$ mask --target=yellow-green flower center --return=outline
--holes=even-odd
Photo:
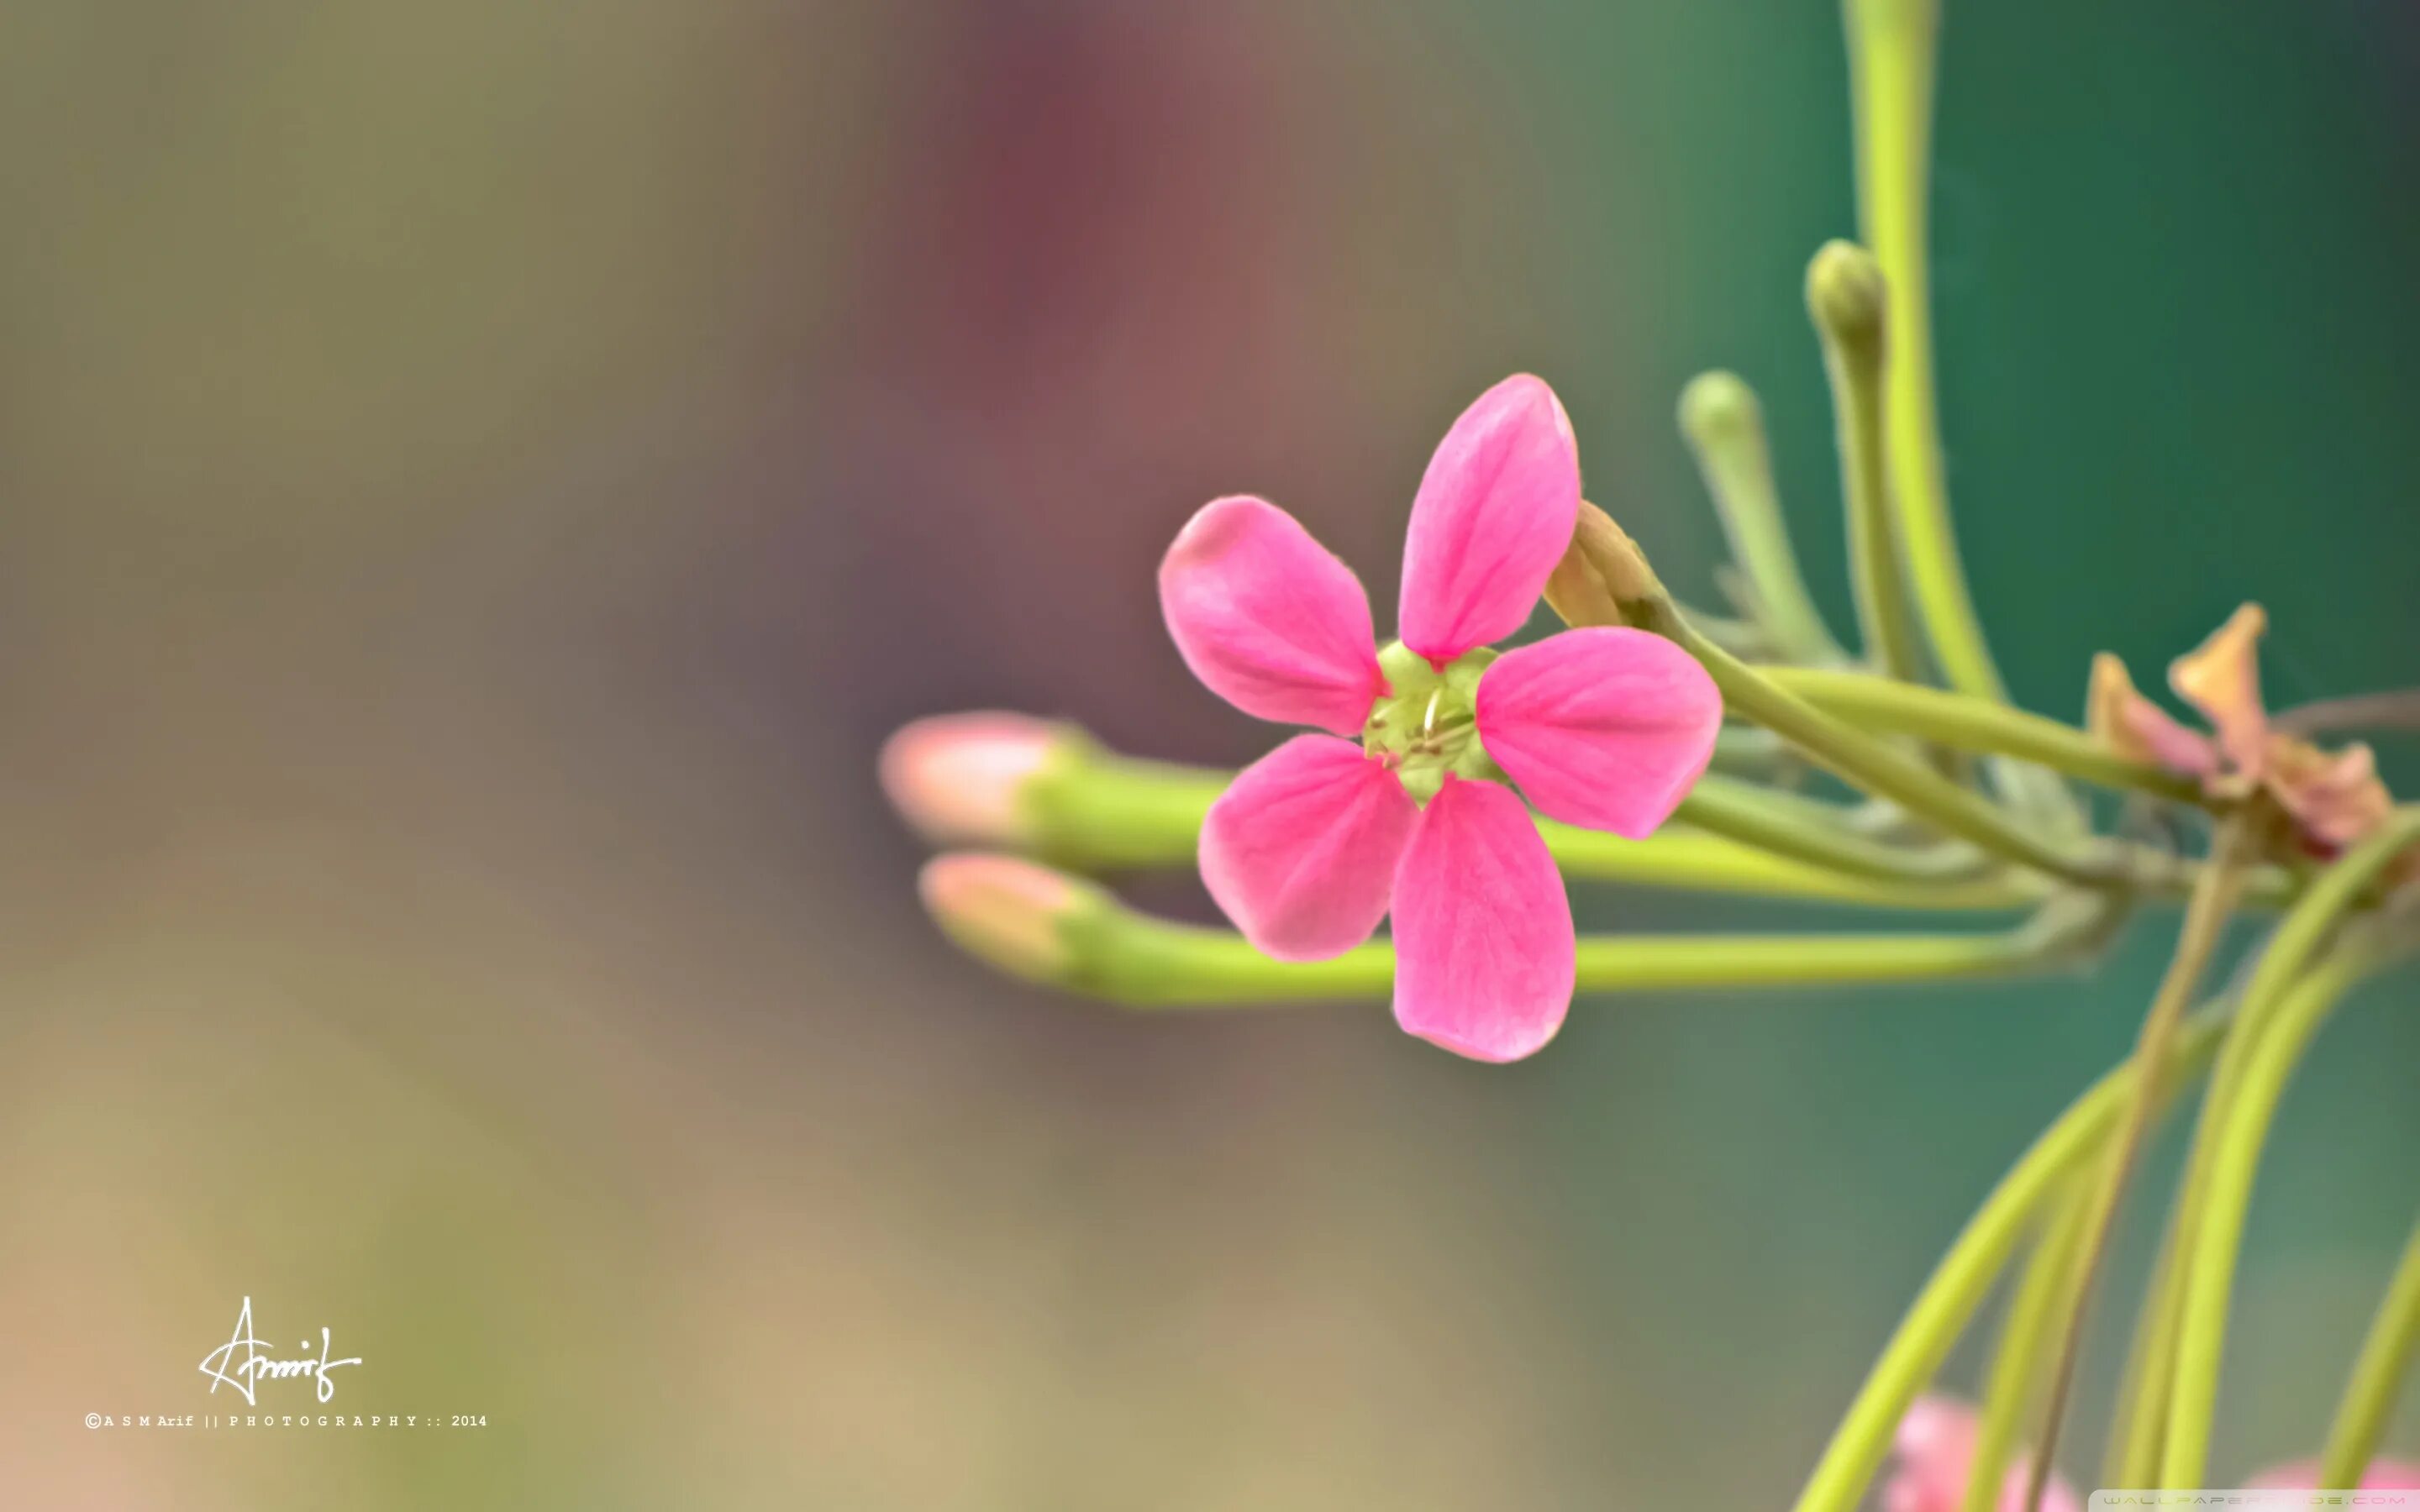
[[[1448,774],[1468,778],[1500,778],[1501,774],[1486,755],[1478,737],[1474,699],[1480,675],[1498,654],[1487,648],[1470,652],[1440,670],[1399,641],[1385,647],[1378,658],[1388,687],[1373,709],[1362,738],[1367,754],[1387,763],[1414,798],[1424,803],[1435,795]]]

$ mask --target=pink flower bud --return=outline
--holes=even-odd
[[[879,759],[879,777],[886,795],[907,822],[927,840],[938,844],[1027,844],[1032,827],[1022,805],[1027,787],[1068,736],[1060,726],[1025,716],[993,711],[934,716],[905,725],[886,742]]]
[[[936,856],[924,866],[919,879],[919,892],[928,912],[958,946],[1013,976],[1048,982],[1063,981],[1075,957],[1062,926],[1097,900],[1091,886],[1042,865],[1014,857],[960,852]]]

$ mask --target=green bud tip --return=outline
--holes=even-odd
[[[1046,983],[1065,982],[1076,960],[1064,926],[1104,904],[1107,896],[1092,884],[1020,857],[957,852],[933,857],[919,874],[919,892],[926,909],[953,941],[971,954],[1011,975]]]
[[[1819,250],[1809,266],[1807,283],[1807,300],[1811,316],[1828,341],[1863,352],[1881,351],[1887,293],[1880,264],[1869,251],[1847,241],[1833,240]]]
[[[1699,375],[1684,386],[1679,401],[1679,423],[1685,439],[1701,451],[1716,451],[1749,438],[1761,440],[1763,431],[1761,409],[1753,390],[1735,374],[1718,369]]]
[[[1080,737],[1068,727],[1017,714],[987,711],[936,716],[912,721],[890,736],[878,759],[879,780],[892,806],[920,836],[936,844],[1026,845],[1035,838],[1023,798],[1031,783],[1056,757],[1074,748]]]
[[[1580,554],[1612,600],[1623,609],[1623,624],[1637,624],[1634,607],[1663,600],[1667,594],[1643,553],[1630,537],[1601,508],[1584,501],[1581,505],[1572,549]]]

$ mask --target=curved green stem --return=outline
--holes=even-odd
[[[1962,1512],[1998,1512],[2005,1474],[2034,1398],[2037,1379],[2055,1333],[2055,1321],[2080,1265],[2092,1207],[2092,1186],[2079,1178],[2054,1206],[2010,1300],[1984,1393]],[[2035,1458],[2038,1464],[2049,1461],[2045,1451]]]
[[[1914,683],[1924,676],[1923,657],[1910,612],[1885,473],[1885,280],[1873,256],[1864,249],[1837,240],[1820,250],[1807,270],[1807,301],[1821,342],[1834,407],[1844,506],[1849,527],[1852,584],[1865,656],[1891,678]]]
[[[2006,702],[2005,687],[1990,654],[1958,555],[1941,460],[1930,313],[1926,224],[1931,127],[1939,15],[1937,0],[1846,0],[1845,18],[1851,62],[1861,239],[1879,263],[1887,288],[1886,370],[1889,499],[1897,519],[1894,532],[1935,660],[1952,687],[1975,696]]]
[[[2194,1129],[2161,1265],[2145,1303],[2141,1369],[2134,1396],[2127,1405],[2126,1486],[2165,1481],[2180,1419],[2194,1412],[2183,1397],[2185,1315],[2200,1258],[2224,1132],[2271,1017],[2328,937],[2396,856],[2420,838],[2420,805],[2396,810],[2377,832],[2317,877],[2277,927],[2242,992],[2238,1026],[2227,1038]],[[2217,1395],[2217,1381],[2197,1385],[2203,1430]],[[2160,1461],[2148,1463],[2155,1445]],[[2224,1332],[2224,1298],[2218,1330]]]
[[[2105,856],[2089,856],[2024,826],[1992,802],[1831,716],[1718,648],[1683,621],[1660,594],[1652,599],[1624,602],[1621,609],[1644,626],[1672,638],[1704,665],[1731,710],[1772,730],[1806,752],[1811,761],[1864,790],[1883,797],[1998,856],[2068,882],[2100,889],[2126,885]]]
[[[1701,375],[1683,388],[1679,406],[1680,429],[1691,449],[1752,601],[1755,621],[1766,630],[1781,660],[1826,665],[1846,660],[1807,588],[1779,505],[1760,405],[1752,390],[1734,374],[1717,371]]]
[[[2159,1482],[2164,1488],[2191,1489],[2202,1484],[2219,1381],[2233,1275],[2260,1153],[2289,1074],[2333,1006],[2377,961],[2366,954],[2344,953],[2328,960],[2286,994],[2267,1024],[2244,1022],[2237,1032],[2257,1037],[2217,1129],[2207,1190],[2186,1267]]]
[[[2048,1196],[2078,1173],[2116,1129],[2131,1093],[2135,1072],[2131,1062],[2111,1072],[2067,1110],[2024,1154],[1966,1225],[1937,1266],[1876,1363],[1795,1504],[1795,1512],[1853,1512],[1887,1452],[1893,1432],[1914,1398],[1931,1378]],[[2221,1034],[2223,1017],[2207,1011],[2189,1021],[2175,1045],[2164,1077],[2171,1084],[2208,1060]]]
[[[2017,757],[2102,786],[2199,806],[2207,802],[2198,780],[2121,757],[2082,730],[2006,705],[1958,693],[1853,671],[1776,667],[1762,669],[1771,681],[1826,712],[1872,732],[1916,735],[1957,749]]]
[[[2184,1199],[2185,1187],[2180,1186],[2173,1201],[2131,1343],[2118,1391],[2119,1411],[2105,1458],[2102,1484],[2123,1488],[2148,1488],[2158,1477],[2183,1270],[2187,1257],[2180,1242],[2188,1224]],[[2216,1077],[2207,1100],[2217,1099]]]
[[[2254,818],[2240,815],[2230,820],[2213,841],[2211,860],[2191,896],[2173,956],[2139,1032],[2134,1057],[2135,1088],[2119,1135],[2113,1141],[2093,1183],[2079,1265],[2054,1364],[2044,1425],[2023,1507],[2039,1508],[2062,1425],[2098,1268],[2121,1196],[2149,1131],[2156,1103],[2148,1085],[2151,1068],[2162,1065],[2233,908]]]
[[[2420,1224],[2415,1226],[2363,1344],[2324,1445],[2318,1487],[2344,1489],[2360,1486],[2406,1375],[2420,1350]]]

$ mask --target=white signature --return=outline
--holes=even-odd
[[[224,1383],[240,1392],[248,1405],[254,1405],[256,1387],[261,1381],[308,1375],[316,1378],[317,1399],[324,1404],[333,1399],[334,1386],[329,1372],[341,1367],[362,1364],[361,1358],[329,1359],[330,1330],[322,1326],[318,1358],[274,1361],[262,1352],[266,1343],[253,1336],[252,1305],[248,1295],[243,1301],[231,1339],[208,1354],[197,1368],[212,1379],[211,1395]],[[299,1347],[309,1349],[307,1339]]]

